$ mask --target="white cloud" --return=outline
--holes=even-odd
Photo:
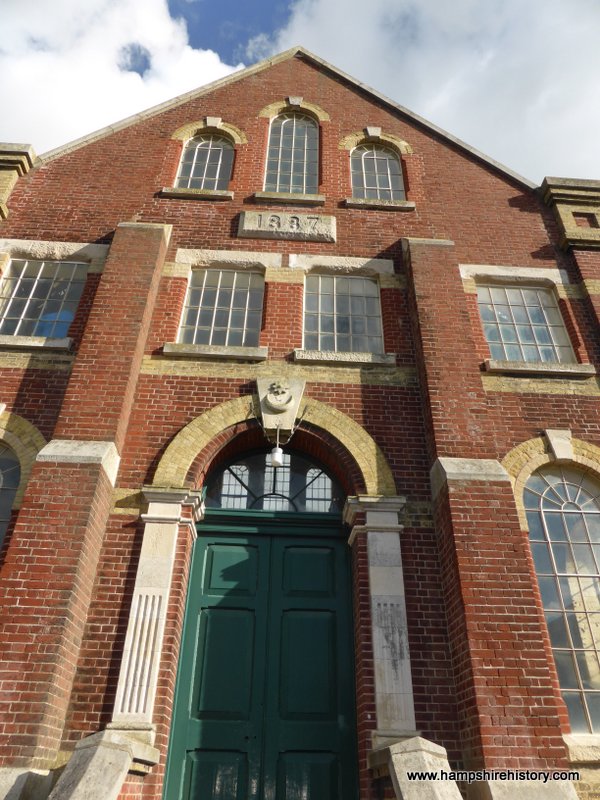
[[[527,177],[539,182],[545,174],[600,179],[600,149],[597,142],[600,125],[600,50],[596,42],[600,23],[600,4],[595,0],[456,0],[451,5],[445,0],[373,0],[367,5],[361,0],[296,0],[287,26],[270,38],[263,35],[250,41],[248,54],[264,56],[300,44],[374,88]]]
[[[11,78],[0,83],[0,104],[4,111],[0,125],[0,140],[32,143],[37,152],[45,151],[230,73],[235,67],[224,64],[214,51],[193,49],[189,44],[185,21],[171,18],[166,0],[57,0],[41,14],[38,0],[4,0],[0,12],[0,27],[3,33],[0,49],[0,74]],[[125,54],[132,45],[145,55],[148,67],[143,75],[122,69]]]
[[[597,141],[600,124],[600,49],[595,42],[600,25],[599,0],[452,0],[369,0],[294,0],[286,28],[273,34],[267,30],[249,42],[245,52],[249,63],[300,43],[331,63],[536,182],[547,174],[600,179],[600,150]],[[171,17],[165,0],[55,0],[41,12],[39,0],[1,0],[0,5],[0,68],[1,140],[28,142],[40,153],[230,73],[236,67],[223,63],[215,52],[191,47],[185,21]],[[122,69],[129,53],[131,66],[144,75]],[[192,0],[201,7],[205,0]]]

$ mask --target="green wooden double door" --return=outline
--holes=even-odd
[[[195,546],[165,793],[166,800],[357,800],[357,764],[355,725],[353,638],[347,543],[330,531],[309,527],[301,534],[287,520],[284,528],[274,518],[269,526],[258,526],[254,534],[229,532],[202,533]]]

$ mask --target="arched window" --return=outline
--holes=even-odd
[[[296,453],[283,452],[283,466],[275,468],[271,464],[270,453],[260,452],[238,459],[208,478],[206,486],[206,504],[207,508],[244,509],[259,511],[274,511],[328,513],[340,513],[345,499],[341,486],[319,465]]]
[[[20,482],[20,465],[19,461],[11,449],[0,441],[0,546],[7,529],[15,496]]]
[[[176,182],[176,187],[209,190],[227,190],[230,181],[234,157],[234,149],[232,144],[227,138],[216,135],[203,135],[194,136],[185,146]]]
[[[405,199],[405,194],[401,166],[398,156],[391,149],[371,144],[365,144],[357,147],[352,151],[351,160],[352,193],[354,198],[387,200],[392,201],[401,201]]]
[[[286,193],[316,194],[318,189],[318,125],[310,116],[294,113],[284,113],[273,120],[270,131],[265,186],[265,190]]]
[[[550,466],[541,469],[530,477],[525,488],[525,502],[532,550],[545,614],[561,688],[568,710],[573,733],[600,731],[600,483],[584,472],[568,467]]]

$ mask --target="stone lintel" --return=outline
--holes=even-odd
[[[56,440],[47,443],[38,454],[36,460],[40,462],[46,462],[80,464],[98,464],[102,466],[113,486],[115,486],[120,462],[120,456],[114,442],[106,441]]]
[[[225,250],[191,249],[179,248],[176,252],[176,265],[188,265],[192,267],[220,267],[240,269],[252,269],[264,272],[268,268],[278,269],[282,266],[282,253],[238,250]]]
[[[349,274],[359,274],[367,276],[394,275],[394,263],[393,259],[371,258],[364,258],[345,256],[335,256],[304,254],[289,254],[289,268],[307,271],[317,268],[320,273],[329,273],[336,274],[340,273]]]
[[[433,497],[435,498],[444,485],[451,482],[510,482],[510,477],[508,473],[499,461],[491,459],[476,459],[443,457],[437,459],[430,471],[430,477]]]

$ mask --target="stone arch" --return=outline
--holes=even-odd
[[[330,115],[318,105],[299,99],[299,102],[290,103],[291,97],[286,100],[274,102],[261,109],[258,113],[258,117],[265,117],[269,119],[273,119],[283,112],[289,112],[306,113],[310,116],[314,117],[318,122],[326,122],[330,120]]]
[[[566,463],[577,464],[586,471],[592,472],[600,480],[600,447],[584,441],[572,438],[570,442],[572,452],[569,458],[556,458],[548,441],[545,437],[540,436],[525,441],[513,448],[504,458],[501,463],[507,471],[512,481],[516,505],[522,529],[528,529],[523,499],[525,486],[530,476],[540,467],[550,463]]]
[[[187,482],[189,470],[197,454],[227,429],[242,422],[260,418],[260,410],[255,396],[244,396],[218,405],[193,420],[178,433],[166,449],[158,465],[153,482],[153,486],[168,487],[185,487]],[[380,448],[371,436],[351,418],[333,407],[310,398],[302,401],[299,414],[302,421],[328,432],[352,456],[361,472],[367,494],[374,496],[396,496],[396,487],[391,470]]]
[[[218,134],[227,136],[236,144],[247,144],[247,138],[242,130],[231,124],[216,119],[206,118],[208,119],[187,123],[173,132],[171,138],[184,142],[196,135],[205,133],[210,134]]]
[[[394,135],[382,132],[376,135],[368,135],[364,130],[351,133],[342,138],[339,144],[339,149],[351,151],[360,144],[380,144],[389,147],[399,155],[405,155],[412,154],[413,150],[409,143]]]
[[[13,509],[19,509],[23,496],[34,463],[39,452],[46,445],[46,440],[37,428],[21,416],[4,410],[0,415],[0,440],[6,443],[13,451],[19,460],[21,469],[20,481],[13,505]]]

